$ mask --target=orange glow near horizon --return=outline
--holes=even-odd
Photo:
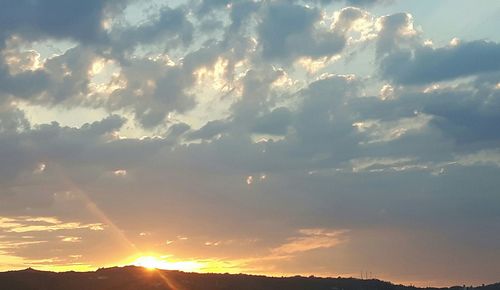
[[[153,253],[143,253],[128,258],[124,263],[119,263],[122,265],[132,265],[142,267],[149,269],[176,270],[186,272],[211,273],[236,273],[249,272],[242,268],[242,260],[230,260],[212,259],[208,258],[204,259],[195,258],[191,259],[180,259],[170,255],[161,255]]]
[[[352,277],[359,278],[359,273],[322,273],[300,272],[291,273],[268,270],[263,269],[259,270],[248,268],[242,268],[248,260],[234,260],[230,261],[226,260],[211,259],[191,260],[179,260],[167,255],[161,255],[153,253],[148,253],[143,255],[139,254],[130,257],[123,263],[110,264],[98,266],[82,263],[64,264],[53,264],[48,260],[27,261],[11,256],[5,256],[0,254],[0,260],[8,262],[8,266],[0,265],[0,272],[4,271],[19,270],[25,269],[29,267],[39,270],[45,271],[60,272],[74,271],[79,272],[91,272],[103,267],[111,267],[118,266],[122,267],[131,265],[144,268],[150,271],[159,270],[175,270],[185,272],[210,273],[227,273],[234,274],[243,273],[255,275],[263,275],[273,277],[288,277],[296,275],[301,275],[306,277],[312,275],[319,277]],[[412,285],[419,287],[427,287],[432,284],[435,287],[449,287],[456,284],[456,281],[446,280],[430,280],[400,279],[386,275],[377,275],[376,278],[386,281],[390,281],[397,284]],[[164,282],[172,289],[181,290],[175,282],[170,280],[165,274],[158,272]]]
[[[151,256],[140,256],[135,259],[131,264],[137,266],[143,267],[149,269],[175,270],[187,272],[195,272],[199,271],[203,268],[204,264],[196,261],[168,261],[161,257]]]

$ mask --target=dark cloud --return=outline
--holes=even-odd
[[[262,17],[262,21],[258,28],[259,36],[262,47],[262,54],[265,59],[284,59],[305,56],[316,58],[326,56],[330,56],[340,52],[345,47],[345,38],[333,31],[321,30],[315,29],[314,25],[319,21],[320,15],[319,10],[285,2],[272,3],[267,6]]]
[[[126,86],[119,88],[113,92],[113,98],[105,100],[109,109],[129,108],[133,110],[139,122],[146,128],[151,128],[163,123],[167,114],[174,111],[183,112],[192,108],[195,104],[193,96],[186,91],[193,85],[195,80],[193,74],[194,68],[188,69],[186,65],[166,66],[163,59],[153,60],[145,58],[138,58],[129,61],[122,65],[122,69],[119,78],[126,82]],[[141,97],[140,102],[138,102],[137,96]]]
[[[449,80],[496,71],[500,70],[500,45],[495,42],[480,40],[464,42],[457,41],[447,46],[435,48],[430,45],[422,45],[421,32],[415,30],[412,16],[407,13],[398,13],[382,17],[379,21],[381,26],[376,43],[377,56],[380,60],[380,71],[382,76],[398,84],[407,85],[419,85]]]
[[[0,91],[6,94],[32,101],[33,103],[48,104],[57,104],[66,101],[72,102],[76,104],[80,104],[83,96],[89,92],[88,87],[90,81],[89,71],[93,61],[97,56],[92,50],[81,46],[77,46],[68,50],[62,55],[56,56],[47,60],[42,68],[37,68],[33,70],[26,70],[13,74],[11,66],[15,66],[15,64],[7,66],[4,62],[0,74],[0,81],[3,85]]]
[[[118,115],[112,115],[102,120],[94,122],[90,124],[86,124],[81,127],[80,130],[91,136],[98,136],[118,130],[123,126],[126,120],[122,117]]]
[[[50,76],[46,72],[42,70],[30,71],[23,72],[15,75],[11,75],[6,65],[0,60],[0,92],[4,94],[9,94],[28,99],[35,95],[39,94],[45,90],[50,82]]]
[[[50,76],[50,80],[45,89],[42,99],[45,103],[54,104],[66,101],[73,102],[80,105],[82,101],[89,92],[88,86],[90,82],[90,78],[89,71],[91,70],[93,62],[97,59],[97,55],[93,50],[83,46],[77,46],[68,50],[62,55],[49,59],[44,66],[44,71]]]
[[[239,1],[232,4],[230,13],[231,23],[230,29],[234,31],[238,31],[252,13],[256,12],[260,6],[258,2],[250,1]]]
[[[256,122],[254,126],[254,132],[258,133],[276,135],[282,135],[286,134],[287,129],[291,122],[291,112],[287,108],[281,107],[275,109],[269,113],[257,118]]]
[[[182,8],[177,8],[173,9],[169,7],[163,7],[157,15],[151,16],[152,19],[138,26],[128,26],[115,28],[111,35],[111,47],[116,55],[125,52],[132,52],[137,46],[141,45],[160,44],[164,45],[166,50],[170,50],[175,48],[180,45],[188,46],[192,42],[194,26],[187,18],[187,12]]]
[[[484,90],[478,92],[474,90],[455,91],[447,90],[443,90],[429,95],[427,103],[423,103],[422,111],[435,116],[434,123],[442,130],[443,134],[449,135],[453,137],[459,145],[463,146],[469,150],[476,149],[475,146],[468,148],[473,144],[494,148],[500,142],[500,135],[495,129],[495,125],[500,119],[499,108],[500,110],[500,94],[497,90],[492,88],[489,92]]]
[[[67,164],[79,159],[80,154],[87,144],[106,141],[102,137],[107,134],[119,129],[123,124],[123,118],[116,115],[111,116],[103,120],[82,126],[79,130],[72,128],[60,127],[58,123],[47,124],[34,128],[30,128],[29,124],[22,113],[14,108],[3,112],[0,123],[3,130],[0,133],[0,142],[3,148],[0,153],[0,160],[11,165],[0,167],[2,174],[10,183],[14,183],[18,182],[17,178],[22,176],[26,172],[32,173],[37,168],[37,164],[49,160],[63,164]]]
[[[166,138],[171,140],[176,141],[185,133],[190,129],[190,126],[188,124],[184,123],[178,123],[170,126],[166,134]]]
[[[2,106],[0,109],[0,142],[2,150],[0,150],[0,160],[4,166],[0,166],[0,180],[6,185],[18,176],[19,172],[27,167],[32,166],[31,161],[33,152],[22,152],[24,151],[18,139],[18,134],[30,129],[30,125],[23,112],[15,107],[7,106]],[[9,193],[9,187],[5,186],[0,189],[0,195]]]
[[[350,98],[357,96],[360,84],[357,80],[344,76],[332,75],[312,83],[300,93],[304,96],[304,100],[295,117],[295,130],[298,138],[294,150],[301,155],[310,157],[322,155],[325,160],[332,158],[337,160],[348,159],[354,153],[357,143],[355,130],[352,125],[355,121],[355,115],[347,107]]]
[[[413,26],[413,17],[408,13],[398,13],[382,17],[379,21],[381,26],[376,43],[376,53],[378,58],[386,54],[398,50],[405,45],[409,45],[413,44],[418,35]]]
[[[107,36],[102,25],[107,12],[113,12],[115,9],[126,6],[125,2],[111,0],[107,1],[93,0],[74,3],[62,0],[48,1],[32,0],[9,1],[3,3],[0,15],[0,32],[4,38],[12,34],[20,34],[24,38],[32,40],[38,40],[44,37],[73,39],[78,41],[95,43],[103,40]]]
[[[5,133],[14,133],[23,131],[30,128],[30,125],[28,121],[24,116],[24,112],[14,107],[8,106],[2,106],[0,109],[0,132]]]
[[[413,51],[407,50],[402,50],[394,52],[390,54],[381,61],[381,71],[384,77],[392,80],[397,83],[408,85],[416,84],[417,85],[442,81],[500,70],[500,44],[494,42],[482,41],[471,41],[439,48],[435,48],[423,46],[416,47]]]

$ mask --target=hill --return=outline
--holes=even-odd
[[[188,273],[178,271],[150,270],[133,266],[100,269],[94,272],[64,272],[60,273],[41,271],[30,269],[18,271],[0,272],[0,290],[168,290],[284,290],[409,290],[424,289],[409,286],[397,285],[375,279],[365,280],[350,278],[327,278],[294,276],[281,278],[240,274],[210,274]],[[468,289],[484,290],[500,290],[500,283]],[[458,286],[449,288],[424,288],[430,290],[442,289],[457,290],[464,289]]]

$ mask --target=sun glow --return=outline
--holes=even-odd
[[[149,269],[177,270],[188,272],[195,272],[200,270],[204,266],[200,263],[195,261],[167,261],[162,258],[160,258],[153,256],[140,256],[131,264]]]

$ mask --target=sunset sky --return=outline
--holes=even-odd
[[[420,285],[482,284],[500,281],[500,0],[465,1],[459,0],[174,0],[170,1],[106,0],[4,0],[0,8],[0,271],[31,267],[47,270],[93,270],[99,267],[131,264],[189,271],[247,273],[274,275],[361,276],[361,271],[382,280]]]

